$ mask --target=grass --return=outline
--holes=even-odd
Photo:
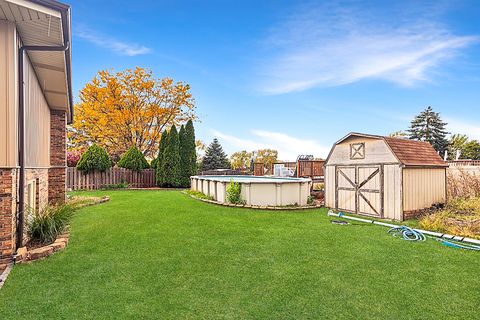
[[[66,250],[34,264],[16,266],[0,293],[0,313],[3,319],[296,319],[478,319],[480,292],[479,253],[448,248],[432,240],[421,243],[410,243],[387,235],[386,229],[378,226],[362,224],[339,226],[331,224],[325,210],[291,211],[260,211],[211,205],[193,199],[178,191],[102,191],[85,195],[111,195],[111,201],[100,205],[82,208],[72,219],[70,244]]]

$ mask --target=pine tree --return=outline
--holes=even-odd
[[[195,135],[194,128],[192,120],[189,120],[185,127],[181,127],[179,135],[180,143],[181,169],[181,185],[184,187],[190,187],[190,177],[196,174],[197,170],[196,146],[195,141]]]
[[[163,153],[162,157],[162,161],[160,164],[161,168],[160,173],[161,177],[161,181],[164,186],[171,187],[180,187],[180,163],[179,140],[178,130],[173,125],[168,135],[168,139],[166,141],[166,146]]]
[[[411,123],[411,125],[408,131],[410,140],[428,141],[439,153],[443,155],[446,150],[447,150],[449,143],[446,137],[448,133],[445,129],[447,123],[443,122],[440,117],[439,113],[433,111],[432,107],[429,106],[423,111],[418,115],[415,118]]]
[[[203,159],[202,164],[202,170],[204,171],[218,169],[230,169],[230,163],[224,151],[220,144],[215,137],[213,141],[209,146]]]
[[[162,168],[161,163],[163,163],[163,156],[167,143],[168,137],[168,133],[165,129],[162,133],[159,148],[159,152],[157,157],[152,164],[152,167],[156,169],[156,175],[157,185],[160,186],[164,186],[164,181],[162,180],[164,175],[162,173]]]

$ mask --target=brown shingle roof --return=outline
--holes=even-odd
[[[390,147],[393,152],[397,157],[404,165],[411,166],[448,166],[444,160],[440,156],[430,143],[425,142],[398,138],[384,137],[383,138]]]

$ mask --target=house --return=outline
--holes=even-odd
[[[25,222],[31,210],[38,210],[50,203],[60,203],[65,201],[66,193],[66,124],[72,121],[73,114],[71,72],[71,15],[69,6],[52,0],[0,0],[0,81],[0,265],[8,263],[14,255],[17,249],[25,244]]]
[[[448,166],[429,143],[404,139],[357,133],[351,133],[334,144],[325,163],[325,206],[341,211],[390,219],[403,220],[415,217],[422,210],[430,207],[435,204],[446,202],[446,170]]]

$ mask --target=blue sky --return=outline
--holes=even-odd
[[[480,140],[480,61],[480,7],[478,1],[282,1],[278,0],[266,1],[101,1],[83,0],[70,2],[73,8],[73,74],[75,95],[101,69],[111,68],[118,70],[140,66],[152,69],[157,77],[171,77],[191,84],[200,120],[196,125],[197,137],[207,143],[217,136],[227,152],[268,147],[278,149],[283,160],[294,160],[299,153],[324,157],[333,143],[349,132],[353,131],[384,135],[407,128],[412,117],[429,105],[442,114],[451,133],[464,133]]]

